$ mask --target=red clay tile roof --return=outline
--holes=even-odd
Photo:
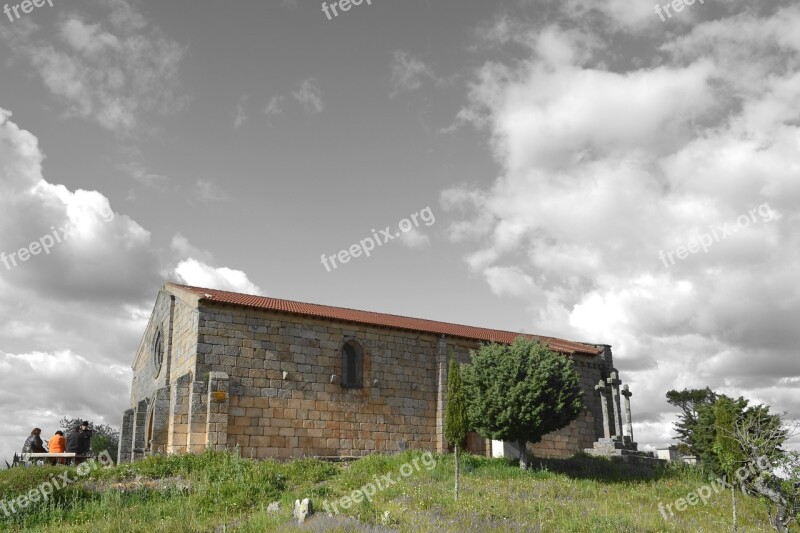
[[[566,354],[577,353],[587,355],[599,355],[603,350],[590,345],[554,338],[454,324],[374,312],[292,301],[182,285],[170,282],[166,284],[186,290],[200,296],[200,300],[315,317],[428,333],[439,334],[475,340],[510,344],[519,336],[539,339],[554,350]]]

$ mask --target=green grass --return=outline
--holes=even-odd
[[[311,497],[318,513],[311,521],[322,521],[322,502],[330,504],[387,474],[397,482],[346,509],[339,504],[340,512],[359,522],[402,531],[479,531],[486,530],[605,532],[673,531],[716,532],[731,530],[730,491],[713,495],[706,505],[693,505],[666,521],[659,512],[658,503],[670,504],[709,483],[703,473],[691,467],[661,468],[628,466],[580,455],[572,459],[535,461],[533,470],[521,471],[514,461],[467,456],[462,459],[461,496],[457,504],[453,498],[453,456],[435,456],[435,465],[417,451],[390,456],[372,456],[349,463],[331,463],[308,459],[284,463],[243,459],[233,453],[205,453],[204,454],[149,458],[136,464],[93,470],[48,499],[6,518],[0,509],[0,530],[70,532],[188,532],[221,530],[246,532],[283,531],[291,526],[291,504],[295,498]],[[12,500],[65,471],[73,478],[79,478],[73,467],[16,468],[0,472],[0,500]],[[739,494],[739,523],[743,531],[771,531],[763,503]],[[326,531],[353,531],[353,521],[338,520]],[[267,513],[268,504],[280,500],[281,512]],[[416,461],[418,468],[405,467],[408,477],[400,475],[402,466]]]

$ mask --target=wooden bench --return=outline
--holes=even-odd
[[[67,459],[84,458],[88,458],[92,456],[80,456],[74,452],[66,452],[62,453],[24,453],[20,454],[19,459],[20,462],[25,463],[33,462],[35,464],[38,460],[55,459]]]
[[[51,453],[22,453],[21,456],[23,460],[31,459],[52,458],[73,458],[77,456],[76,452],[55,453]]]

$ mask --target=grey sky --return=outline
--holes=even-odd
[[[666,389],[710,386],[718,391],[773,403],[778,411],[800,414],[798,251],[800,192],[798,134],[800,8],[785,0],[764,6],[741,1],[695,3],[662,22],[652,5],[613,0],[602,3],[577,0],[480,2],[372,0],[328,20],[317,2],[97,1],[56,2],[12,20],[0,13],[0,252],[11,254],[70,222],[74,229],[66,241],[0,272],[0,420],[6,429],[0,439],[0,458],[10,456],[34,425],[51,435],[63,414],[116,425],[129,400],[130,366],[159,287],[165,279],[293,299],[611,344],[623,379],[631,385],[636,437],[643,445],[664,445],[671,439],[674,411],[664,402]],[[329,256],[429,206],[436,222],[327,272],[320,255]],[[681,259],[674,251],[764,205],[743,229]],[[674,261],[665,263],[658,254],[672,252]]]

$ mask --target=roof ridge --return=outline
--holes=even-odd
[[[166,284],[183,289],[203,297],[208,300],[226,304],[269,309],[282,312],[340,320],[358,323],[367,323],[400,329],[438,334],[496,342],[500,342],[520,336],[541,339],[549,344],[561,345],[562,349],[552,346],[554,350],[567,353],[576,352],[598,354],[603,351],[593,345],[553,337],[456,323],[389,313],[307,302],[200,287],[172,282]],[[258,305],[258,302],[244,302],[243,298],[263,300],[265,305]],[[355,315],[351,317],[335,316],[343,313]],[[269,305],[270,302],[280,302],[286,305]],[[356,315],[361,315],[361,319],[369,317],[370,321],[360,320]],[[388,322],[382,318],[394,319],[395,323]],[[285,309],[294,307],[299,309]]]
[[[439,320],[429,319],[376,311],[324,304],[295,300],[243,293],[185,285],[169,282],[172,285],[189,289],[201,291],[209,291],[221,292],[232,295],[243,296],[295,303],[305,305],[352,311],[362,313],[367,313],[428,322],[463,327],[467,327],[477,329],[483,329],[489,331],[497,331],[525,335],[530,335],[543,338],[557,338],[533,334],[520,333],[509,330],[503,330],[479,326],[474,326]],[[212,298],[214,296],[209,294]]]

